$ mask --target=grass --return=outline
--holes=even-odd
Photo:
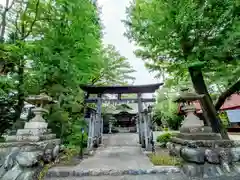
[[[181,164],[181,163],[180,159],[176,157],[166,156],[156,155],[153,154],[149,155],[150,160],[154,165],[158,166],[162,165],[171,166],[180,166]]]
[[[181,166],[182,162],[181,164],[181,159],[177,157],[170,156],[167,149],[165,148],[157,148],[155,153],[153,154],[149,154],[148,156],[150,160],[154,165],[159,166]]]

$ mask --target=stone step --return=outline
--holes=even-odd
[[[218,140],[222,139],[220,134],[216,133],[180,133],[176,136],[179,138],[181,138],[187,140]]]
[[[174,174],[154,174],[136,175],[129,175],[111,176],[106,176],[108,175],[100,176],[96,176],[78,177],[48,177],[44,179],[47,180],[190,180],[187,178],[188,179],[184,179],[184,176],[180,173],[176,173]]]
[[[22,135],[18,135],[6,136],[5,141],[8,142],[17,142],[22,141],[27,142],[31,141],[29,142],[34,142],[46,140],[54,139],[56,138],[56,134],[45,134],[41,135],[38,136],[36,134],[35,136],[27,135],[29,136]]]
[[[154,174],[161,174],[176,173],[180,173],[180,169],[178,167],[170,166],[162,166],[160,167],[148,169],[124,169],[120,170],[116,169],[83,169],[77,169],[73,167],[71,168],[67,167],[65,168],[63,167],[59,168],[55,167],[55,168],[49,170],[46,176],[47,178],[60,177],[77,177],[96,176],[105,176],[107,175],[112,176],[131,175],[135,175]]]
[[[168,174],[154,174],[136,175],[131,175],[113,176],[97,176],[79,177],[46,177],[45,180],[228,180],[239,180],[239,174],[238,176],[234,176],[224,175],[220,177],[212,177],[198,178],[188,177],[185,175],[181,173],[170,173]]]

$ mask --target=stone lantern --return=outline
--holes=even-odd
[[[196,109],[193,103],[195,101],[199,100],[204,97],[204,95],[200,95],[190,91],[188,88],[184,88],[186,89],[182,89],[180,94],[175,101],[176,102],[181,104],[181,109],[179,109],[185,113],[185,117],[180,128],[180,132],[182,133],[201,132],[206,131],[211,132],[211,128],[209,127],[204,127],[204,124],[202,120],[200,120],[200,118],[195,115]]]
[[[0,150],[1,152],[0,157],[4,162],[4,166],[0,167],[0,179],[9,179],[13,180],[22,179],[34,179],[34,174],[39,171],[40,164],[39,161],[46,163],[54,162],[58,156],[60,148],[60,139],[56,138],[56,134],[51,133],[51,129],[48,129],[48,125],[43,118],[42,115],[48,111],[42,107],[52,101],[52,99],[46,95],[42,94],[41,95],[31,96],[25,100],[37,106],[33,110],[35,117],[30,120],[30,121],[25,123],[24,129],[18,129],[16,135],[9,135],[5,137],[5,142],[0,144]]]
[[[204,95],[200,95],[189,91],[189,89],[184,89],[180,94],[180,96],[174,101],[182,104],[181,110],[185,112],[185,117],[183,122],[180,128],[180,132],[174,137],[171,140],[167,145],[170,155],[177,156],[183,160],[182,168],[184,173],[188,176],[193,177],[197,177],[201,178],[208,177],[217,177],[221,176],[225,174],[234,173],[240,173],[240,168],[236,168],[235,162],[240,162],[240,151],[239,142],[228,140],[223,140],[220,135],[220,134],[212,132],[212,128],[208,126],[204,126],[203,121],[198,118],[195,114],[196,109],[192,102],[200,99],[204,97]]]
[[[26,100],[27,102],[36,106],[35,107],[32,111],[35,115],[30,121],[25,123],[25,128],[47,128],[48,125],[43,118],[43,115],[48,113],[49,112],[45,109],[43,107],[47,104],[52,101],[52,98],[44,94],[39,94],[41,95],[29,96]]]

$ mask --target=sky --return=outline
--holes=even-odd
[[[124,37],[123,33],[125,32],[125,28],[123,22],[122,24],[121,20],[125,19],[126,16],[125,11],[131,0],[98,0],[98,3],[102,10],[102,16],[101,18],[105,27],[104,32],[105,33],[103,41],[107,44],[113,44],[120,53],[122,55],[126,57],[136,71],[133,75],[136,79],[134,83],[134,84],[138,85],[145,84],[150,84],[159,82],[159,80],[155,79],[154,78],[154,74],[149,73],[147,69],[145,68],[144,63],[141,59],[136,58],[133,52],[136,48],[134,45],[130,43],[126,37]]]
[[[136,58],[133,52],[136,48],[133,44],[130,43],[126,37],[124,37],[123,33],[125,32],[125,28],[123,22],[122,24],[121,20],[125,19],[126,16],[125,11],[131,0],[98,0],[98,3],[102,10],[102,13],[101,18],[105,27],[104,30],[105,35],[103,40],[105,44],[110,44],[114,45],[121,55],[125,56],[129,61],[132,66],[136,71],[133,75],[136,79],[134,83],[136,85],[146,84],[150,84],[159,82],[160,81],[154,78],[154,74],[149,73],[147,69],[145,68],[144,63],[141,59]],[[0,0],[0,4],[5,4],[5,0]]]

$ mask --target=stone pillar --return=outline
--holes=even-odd
[[[149,145],[148,140],[148,125],[147,112],[144,111],[143,115],[144,125],[144,132],[145,146],[146,151],[148,148],[148,143]]]
[[[93,142],[95,137],[94,138],[95,134],[95,124],[94,120],[95,118],[95,114],[92,113],[90,116],[89,122],[89,126],[88,139],[88,149],[91,150],[92,150],[93,146]]]
[[[101,110],[102,102],[101,98],[101,94],[98,94],[97,107],[97,127],[98,131],[97,129],[98,135],[97,134],[98,138],[98,144],[101,144],[102,140],[102,125],[101,121],[102,123]]]
[[[113,121],[109,120],[109,134],[113,133],[112,132],[112,122]]]
[[[137,133],[139,133],[139,125],[138,120],[139,119],[135,118],[136,130]]]
[[[141,95],[140,93],[137,94],[138,104],[138,121],[139,135],[139,143],[142,144],[142,125],[141,127],[142,121],[142,113],[141,115],[142,111],[142,108]]]
[[[92,147],[91,146],[92,142],[91,144],[92,140],[92,137],[93,139],[92,134],[92,115],[91,113],[90,118],[88,118],[88,141],[87,146],[88,150],[91,150]]]
[[[97,116],[96,111],[93,116],[93,120],[92,133],[93,141],[92,141],[94,146],[98,146],[97,141],[97,137],[98,133],[97,130]]]

